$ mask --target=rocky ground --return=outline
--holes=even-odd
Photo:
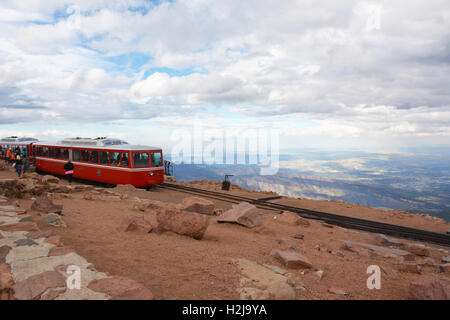
[[[450,275],[448,247],[399,239],[327,225],[318,221],[306,220],[288,212],[280,214],[244,203],[235,205],[217,200],[195,197],[185,193],[159,188],[149,191],[123,186],[108,189],[76,182],[71,185],[54,177],[29,174],[18,180],[10,169],[0,170],[0,287],[3,299],[286,299],[450,299]],[[352,215],[418,227],[441,232],[450,229],[450,225],[441,220],[422,216],[409,217],[407,213],[383,211],[339,202],[326,202],[283,198],[277,201],[298,205],[303,204],[341,214]],[[81,272],[81,290],[67,289],[67,265],[79,265]],[[367,289],[368,266],[377,266],[381,272],[381,289]],[[259,193],[232,186],[231,193],[257,198],[267,197],[269,193]],[[189,184],[211,190],[220,188],[220,181],[201,181]]]

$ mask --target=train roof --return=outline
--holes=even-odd
[[[88,138],[67,138],[62,140],[55,143],[43,142],[38,143],[35,145],[44,145],[64,147],[89,148],[101,148],[117,150],[161,150],[161,147],[156,147],[141,145],[131,145],[127,142],[119,139],[103,137],[95,138],[96,139]]]
[[[15,143],[35,142],[39,141],[38,139],[29,137],[23,137],[12,136],[8,137],[2,138],[1,137],[0,142]]]

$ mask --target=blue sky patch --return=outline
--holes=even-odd
[[[149,55],[143,53],[135,52],[124,54],[117,56],[108,57],[104,58],[104,60],[114,65],[111,71],[129,71],[138,72],[141,70],[142,66],[149,62],[151,58]]]
[[[169,75],[171,77],[177,77],[188,76],[188,75],[196,73],[201,74],[207,74],[206,70],[196,67],[192,67],[184,69],[176,69],[165,67],[155,67],[145,71],[143,78],[144,80],[148,78],[150,76],[155,73],[165,73]]]

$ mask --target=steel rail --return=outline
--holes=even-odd
[[[202,196],[213,199],[232,203],[237,204],[243,201],[249,202],[248,201],[250,200],[240,199],[242,198],[236,199],[228,198],[224,199],[224,197],[220,196],[223,194],[219,193],[221,195],[209,194],[201,193]],[[282,213],[282,210],[273,209],[273,208],[266,207],[257,203],[255,203],[256,207],[259,208],[267,210],[274,211],[278,213]],[[164,184],[157,185],[157,187],[161,187],[171,189],[173,189],[180,192],[180,188],[172,187],[174,186],[169,186]],[[181,191],[190,194],[197,195],[200,193],[197,191],[195,191],[184,189]],[[201,190],[203,189],[198,189]],[[207,190],[202,190],[205,191]]]
[[[297,207],[264,201],[258,201],[259,199],[255,199],[208,190],[168,183],[162,183],[160,187],[179,190],[195,194],[200,194],[206,196],[214,197],[219,200],[223,200],[233,202],[247,202],[252,203],[262,208],[276,209],[280,211],[289,211],[297,213],[300,216],[309,219],[320,220],[331,225],[371,232],[380,233],[393,236],[423,241],[430,242],[446,246],[450,246],[450,235],[419,229],[370,220],[352,217]]]

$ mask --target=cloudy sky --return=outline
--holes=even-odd
[[[281,148],[319,147],[324,148],[357,148],[381,151],[426,144],[450,146],[450,5],[448,0],[398,0],[394,1],[230,0],[149,1],[141,0],[0,0],[0,135],[30,135],[43,138],[108,135],[124,138],[130,142],[171,147],[175,142],[170,138],[174,130],[189,127],[195,120],[205,127],[220,129],[241,128],[279,129]]]

